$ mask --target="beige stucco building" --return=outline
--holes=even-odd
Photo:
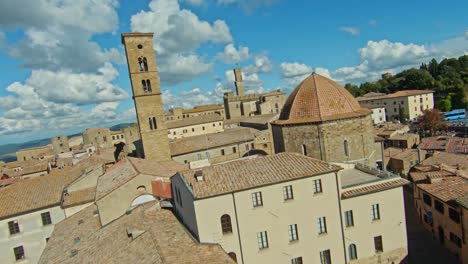
[[[186,109],[178,107],[171,108],[165,115],[165,121],[171,121],[178,120],[186,118],[216,114],[224,118],[225,120],[225,115],[224,106],[221,104],[211,104],[207,105],[200,105],[196,106],[191,109]]]
[[[87,128],[82,132],[83,142],[84,145],[89,145],[87,144],[95,145],[101,148],[107,148],[113,146],[110,131],[108,128]]]
[[[406,229],[402,190],[401,186],[408,182],[395,175],[388,174],[372,169],[350,165],[346,169],[295,153],[283,153],[275,155],[236,161],[181,172],[171,178],[175,212],[194,237],[202,243],[218,243],[240,263],[376,263],[377,259],[385,263],[399,263],[407,254]]]
[[[377,125],[386,122],[386,117],[385,108],[382,106],[374,106],[376,107],[372,107],[368,108],[372,111],[372,118],[374,125]]]
[[[217,114],[208,114],[210,115],[195,116],[172,121],[167,121],[168,134],[167,135],[169,139],[174,139],[186,137],[196,136],[206,134],[215,133],[224,131],[224,118]]]
[[[404,115],[407,120],[413,120],[422,115],[424,110],[433,109],[434,107],[433,91],[427,90],[408,90],[404,91],[399,91],[391,94],[373,93],[369,93],[357,99],[362,106],[371,108],[374,107],[385,107],[386,120],[398,120],[402,121],[400,115]]]
[[[375,142],[372,119],[370,110],[362,108],[351,94],[344,88],[332,80],[317,74],[313,73],[297,86],[288,98],[278,120],[271,123],[275,148],[275,152],[295,152],[326,161],[335,162],[357,162],[366,163],[374,166],[379,154],[375,149]]]
[[[53,148],[51,144],[48,144],[50,145],[35,147],[29,148],[16,151],[17,162],[18,161],[39,160],[49,157],[53,156],[54,154]]]

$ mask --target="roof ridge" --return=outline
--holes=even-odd
[[[320,120],[324,120],[323,119],[321,108],[322,108],[320,104],[320,100],[318,100],[317,84],[316,75],[319,75],[314,72],[310,75],[313,77],[314,85],[315,97],[314,97],[317,102],[318,115],[319,115]]]

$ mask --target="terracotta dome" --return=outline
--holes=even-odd
[[[279,118],[275,123],[280,124],[303,123],[329,121],[333,120],[364,116],[371,114],[370,110],[362,108],[354,97],[343,87],[334,81],[318,74],[313,73],[301,82],[289,96],[284,106]]]

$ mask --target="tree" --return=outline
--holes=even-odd
[[[429,131],[430,136],[434,135],[436,131],[445,130],[447,129],[447,124],[444,119],[444,115],[437,109],[431,109],[433,110],[426,109],[423,113],[423,115],[418,118],[419,125],[418,126],[420,130],[425,131]]]
[[[350,83],[346,83],[344,87],[347,90],[355,97],[359,97],[359,96],[363,95],[362,90],[356,85],[354,85]]]
[[[410,69],[402,72],[396,76],[401,77],[405,78],[403,79],[399,82],[399,89],[403,90],[424,89],[430,89],[433,87],[434,79],[428,71],[416,69]]]
[[[437,109],[444,112],[450,111],[452,109],[451,96],[447,96],[446,98],[438,101],[437,104]]]
[[[438,74],[438,64],[437,60],[433,58],[430,62],[428,66],[428,69],[429,73],[434,77],[432,78],[436,78]]]

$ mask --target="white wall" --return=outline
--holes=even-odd
[[[54,225],[65,218],[64,211],[58,206],[42,210],[41,210],[11,218],[0,220],[0,263],[4,264],[11,263],[16,263],[13,248],[22,245],[24,249],[26,259],[20,262],[23,263],[37,263],[46,245],[46,238],[50,237],[52,233]],[[20,228],[20,233],[12,235],[9,234],[8,221],[17,220]],[[52,223],[51,225],[43,226],[41,214],[45,212],[50,212]]]

